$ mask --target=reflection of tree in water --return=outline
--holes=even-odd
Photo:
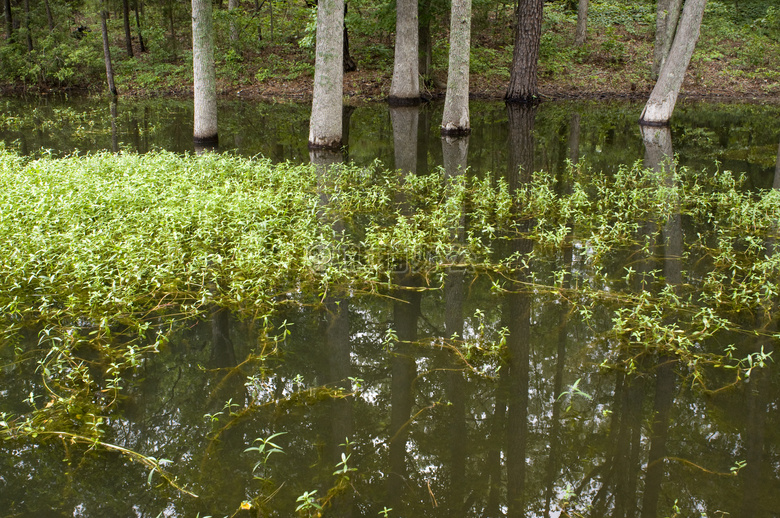
[[[527,483],[526,462],[528,443],[529,380],[531,299],[529,294],[522,285],[528,280],[528,274],[521,261],[533,250],[533,242],[526,238],[514,236],[510,240],[505,252],[506,256],[517,254],[514,265],[516,272],[511,279],[517,283],[509,288],[509,293],[505,295],[502,307],[502,326],[508,330],[507,345],[508,378],[505,385],[507,392],[506,466],[507,474],[507,515],[511,517],[526,516]],[[509,162],[507,172],[507,182],[511,193],[530,180],[534,165],[534,148],[533,131],[536,107],[532,105],[507,104],[509,119]],[[520,232],[530,229],[530,222],[524,222]],[[517,212],[521,207],[514,207]]]
[[[391,408],[389,438],[389,474],[387,480],[387,495],[388,507],[399,510],[403,508],[405,489],[409,483],[407,469],[407,445],[411,424],[410,420],[415,399],[413,386],[417,375],[414,346],[418,338],[418,320],[421,314],[422,293],[414,288],[421,286],[422,279],[413,271],[413,258],[407,258],[399,266],[394,281],[398,288],[395,293],[393,307],[393,321],[397,339],[391,352]],[[393,133],[395,168],[405,174],[414,174],[417,170],[417,130],[420,106],[390,107]],[[402,212],[411,211],[401,194],[397,192],[396,203]]]
[[[349,311],[349,299],[344,297],[329,296],[324,303],[327,316],[325,335],[326,336],[329,367],[328,384],[347,392],[351,390],[350,379],[352,375]],[[328,442],[330,446],[330,465],[336,467],[342,459],[341,454],[351,455],[347,442],[354,442],[354,435],[352,399],[336,397],[330,401],[330,413],[331,427]],[[354,495],[353,488],[349,486],[341,489],[330,504],[335,515],[347,518],[352,516],[353,499]],[[352,468],[357,460],[353,456],[348,463]]]
[[[773,386],[772,374],[775,370],[769,362],[765,367],[757,369],[750,376],[744,389],[747,409],[747,418],[744,431],[745,466],[741,472],[742,480],[742,490],[741,515],[759,517],[775,515],[777,509],[767,505],[767,496],[777,492],[778,485],[776,474],[771,466],[772,457],[776,457],[770,446],[776,442],[771,438],[767,441],[767,435],[777,439],[768,423],[772,410],[776,409],[776,402],[772,402]],[[762,333],[753,340],[751,353],[771,353],[775,351],[774,342],[769,336],[778,332],[778,301],[776,296],[770,307],[766,307],[755,316],[755,328]],[[775,221],[772,235],[765,240],[764,246],[768,258],[778,253],[777,237],[780,222]],[[780,190],[780,149],[779,147],[773,182],[773,189]]]
[[[461,515],[467,511],[466,464],[468,445],[466,402],[466,391],[462,360],[453,354],[450,358],[451,366],[447,373],[446,388],[446,395],[449,406],[450,433],[449,438],[449,470],[448,507],[451,515]],[[464,289],[465,272],[462,266],[446,267],[443,294],[445,301],[444,337],[462,339],[464,327],[463,307],[465,294]],[[466,174],[469,137],[455,138],[442,137],[445,180]],[[450,231],[452,241],[461,246],[465,237],[465,207],[461,207],[461,217]],[[455,263],[455,258],[441,258]]]

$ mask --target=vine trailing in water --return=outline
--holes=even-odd
[[[495,292],[527,292],[566,300],[608,346],[602,364],[632,370],[648,353],[678,358],[695,384],[712,391],[704,367],[715,364],[734,371],[737,380],[769,360],[779,336],[776,328],[780,261],[776,247],[780,209],[780,191],[742,191],[741,179],[724,170],[708,175],[680,168],[672,177],[630,164],[613,175],[577,168],[561,180],[540,171],[514,193],[501,176],[406,176],[377,167],[333,166],[326,170],[222,155],[182,156],[167,153],[109,155],[31,160],[0,150],[0,319],[3,355],[12,365],[34,364],[46,393],[30,393],[29,412],[4,415],[1,432],[6,438],[65,432],[99,440],[102,420],[122,394],[124,376],[162,348],[173,331],[189,319],[203,317],[215,307],[228,308],[241,318],[258,321],[271,352],[290,331],[273,327],[271,316],[306,293],[388,293],[400,265],[414,270],[428,285],[413,289],[437,289],[450,270],[467,268],[490,277]],[[493,361],[507,345],[507,329],[500,329],[492,345],[483,326],[476,342],[460,338],[450,341],[475,373],[489,371],[473,364],[480,355]],[[749,333],[759,340],[754,350],[742,351],[712,340],[727,333]],[[560,259],[565,249],[574,249],[569,264]],[[300,505],[316,503],[310,492]],[[341,467],[346,477],[348,452]],[[33,345],[23,337],[38,335]]]

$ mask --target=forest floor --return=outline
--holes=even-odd
[[[613,99],[646,100],[655,84],[650,73],[653,57],[655,11],[642,4],[628,6],[623,3],[593,2],[586,45],[578,48],[572,43],[576,15],[556,3],[546,4],[540,48],[538,79],[540,100],[585,99]],[[697,45],[681,91],[681,98],[750,103],[780,103],[780,17],[737,17],[731,4],[713,1],[709,4]],[[313,90],[313,49],[301,47],[298,36],[280,35],[259,42],[247,40],[236,46],[223,42],[216,53],[219,96],[223,99],[242,99],[271,102],[310,102]],[[141,53],[137,47],[133,59],[117,48],[115,74],[120,97],[192,98],[192,62],[181,50],[165,58],[161,51]],[[509,82],[513,39],[505,18],[474,21],[471,57],[470,94],[473,99],[502,100]],[[393,37],[391,32],[361,33],[355,26],[349,50],[359,69],[344,75],[344,100],[349,104],[383,101],[388,97],[392,75]],[[105,95],[104,66],[96,47],[87,73],[80,70],[66,88],[56,87],[50,82],[0,82],[0,94],[39,93],[45,94],[74,93]],[[424,97],[437,100],[445,96],[447,69],[447,28],[443,26],[432,32],[431,71],[422,83]],[[188,41],[184,34],[175,47],[186,50]],[[121,49],[122,37],[117,30],[113,45]],[[89,42],[97,46],[97,35]],[[758,12],[769,13],[764,5]],[[157,50],[165,43],[159,40]]]
[[[588,77],[578,75],[576,69],[564,80],[559,76],[553,79],[541,77],[539,81],[540,100],[591,99],[612,99],[647,100],[654,85],[649,79],[645,81],[633,81],[610,76],[619,75],[608,71]],[[718,100],[779,103],[780,97],[774,90],[767,90],[767,79],[732,78],[724,82],[717,67],[700,67],[693,71],[689,71],[679,97],[706,100]],[[279,102],[290,101],[306,102],[311,100],[314,81],[306,76],[290,80],[272,80],[257,84],[242,85],[222,84],[218,94],[223,98],[246,99]],[[388,95],[393,74],[377,70],[360,70],[344,74],[344,96],[349,104],[384,100]],[[471,76],[470,99],[502,100],[509,82],[493,77]],[[446,76],[423,84],[424,97],[432,99],[443,99],[446,92]],[[188,96],[192,93],[188,90],[169,94]],[[145,95],[139,91],[135,94]]]
[[[594,43],[595,50],[588,53],[586,58],[578,61],[562,62],[549,58],[540,60],[538,80],[540,100],[587,99],[609,99],[646,100],[654,85],[649,72],[652,61],[648,45],[627,46],[620,61],[614,62]],[[218,93],[221,98],[277,102],[310,102],[313,90],[312,65],[302,73],[284,73],[309,60],[304,56],[283,47],[266,49],[263,55],[247,55],[240,80],[218,72]],[[706,49],[698,50],[687,72],[680,96],[684,98],[716,101],[774,103],[780,103],[780,81],[760,66],[746,67],[727,59],[710,58]],[[386,63],[382,66],[362,65],[358,59],[358,71],[344,73],[344,97],[347,104],[382,101],[388,97],[393,71]],[[472,99],[503,100],[509,80],[509,61],[501,63],[472,67],[470,93]],[[192,85],[185,81],[173,85],[148,88],[140,85],[130,77],[120,87],[124,95],[144,97],[161,96],[186,98],[192,96]],[[430,77],[421,83],[424,97],[431,99],[443,98],[446,91],[446,69],[435,67]],[[264,68],[268,55],[281,58],[275,69]]]
[[[646,100],[654,85],[650,80],[630,80],[622,74],[609,71],[600,71],[586,75],[580,72],[579,67],[573,66],[571,73],[563,77],[559,74],[554,78],[539,77],[540,101],[576,99],[605,99]],[[780,95],[776,91],[777,84],[761,78],[731,77],[724,81],[722,71],[715,66],[690,69],[679,96],[684,99],[738,102],[780,103]],[[289,79],[277,79],[239,84],[229,81],[219,81],[218,94],[221,99],[241,99],[271,102],[311,102],[314,78],[302,76]],[[344,75],[344,101],[349,104],[383,101],[389,94],[392,73],[380,70],[358,70]],[[509,81],[483,75],[471,75],[470,98],[482,100],[502,100]],[[179,87],[149,88],[127,82],[120,88],[122,97],[155,97],[192,98],[192,86],[185,84]],[[44,88],[30,88],[23,85],[1,85],[0,95],[73,93],[86,95],[103,93],[91,88],[75,88],[64,90]],[[432,100],[443,99],[446,92],[446,75],[421,83],[424,98]]]

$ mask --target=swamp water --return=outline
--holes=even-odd
[[[377,168],[294,170],[251,181],[288,195],[266,199],[242,183],[251,166],[215,158],[97,157],[83,164],[45,160],[14,177],[25,162],[3,154],[2,285],[2,424],[0,502],[3,516],[505,516],[775,516],[778,502],[778,382],[772,353],[777,343],[779,174],[774,167],[779,136],[759,125],[774,108],[719,107],[722,119],[685,107],[671,132],[639,133],[631,106],[608,106],[606,120],[598,122],[595,103],[508,111],[501,105],[484,105],[468,147],[434,139],[436,124],[419,140],[407,138],[439,115],[357,108],[350,116],[349,158],[368,167],[376,157],[420,176],[402,178]],[[222,147],[305,163],[306,110],[286,105],[279,108],[248,106],[243,112],[254,128],[235,131],[223,117]],[[118,113],[114,130],[120,150],[189,149],[187,109],[179,104],[180,136],[165,132],[161,108],[149,109],[148,131]],[[63,120],[80,120],[83,136],[54,136],[39,119],[40,137],[63,141],[53,154],[111,146],[111,120],[88,130],[90,118],[71,108]],[[15,129],[5,122],[5,146],[31,153],[43,144],[20,115]],[[164,171],[134,184],[127,171]],[[150,221],[158,221],[167,236],[142,231]],[[670,145],[689,169],[668,164]],[[198,182],[214,187],[200,200],[193,193]],[[164,237],[166,249],[142,256]],[[644,167],[617,167],[644,158]],[[281,140],[275,125],[291,129]],[[584,165],[570,170],[565,159]]]

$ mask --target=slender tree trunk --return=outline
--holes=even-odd
[[[679,92],[699,36],[706,0],[688,0],[685,4],[680,22],[669,55],[660,72],[659,77],[640,118],[640,124],[661,125],[668,124],[673,112]]]
[[[30,9],[29,0],[24,0],[23,6],[25,15],[24,18],[25,33],[26,39],[27,48],[30,53],[33,51],[33,44],[31,35],[30,22]]]
[[[198,143],[210,143],[218,141],[216,85],[216,77],[214,55],[213,17],[211,0],[192,0],[193,71],[194,75],[194,140]]]
[[[776,166],[774,178],[773,183],[773,189],[780,190],[780,145],[778,148],[778,153],[776,161]]]
[[[348,10],[348,5],[345,0],[344,7],[344,14],[343,43],[343,68],[345,73],[357,70],[357,65],[355,61],[350,54],[349,41],[348,30],[346,24],[346,17]]]
[[[388,103],[396,105],[415,105],[421,102],[419,82],[418,23],[418,5],[417,0],[397,0],[396,33],[395,44],[394,68]]]
[[[587,23],[589,0],[579,0],[578,4],[577,21],[575,35],[575,47],[582,47],[586,41]]]
[[[343,52],[344,0],[320,0],[317,9],[317,26],[314,89],[310,123],[309,148],[337,148],[341,146],[342,140]]]
[[[234,18],[236,13],[235,11],[239,6],[239,0],[228,0],[228,10],[231,15],[229,27],[230,37],[231,42],[235,44],[238,40],[239,34],[238,30],[238,26]]]
[[[55,26],[53,16],[51,11],[50,2],[49,0],[44,0],[45,9],[47,17],[48,26],[51,32],[52,30],[53,32]]]
[[[112,150],[115,154],[119,152],[119,143],[117,123],[118,114],[117,103],[117,98],[113,96],[110,106],[111,130]]]
[[[519,0],[516,11],[517,17],[517,27],[515,35],[515,43],[512,62],[509,87],[505,97],[506,102],[535,102],[538,95],[537,74],[543,7],[544,0]]]
[[[11,0],[4,0],[4,14],[6,29],[6,41],[13,41],[13,20],[12,15]]]
[[[442,135],[464,135],[470,133],[469,106],[469,75],[471,8],[471,0],[452,0],[451,11],[450,44],[448,79],[444,110],[441,128]]]
[[[128,57],[134,57],[133,49],[132,44],[132,39],[130,26],[129,7],[129,0],[123,0],[123,20],[127,53]]]
[[[654,56],[653,66],[651,72],[652,78],[657,79],[660,71],[669,53],[674,38],[682,8],[682,0],[657,0],[656,27],[655,35]]]
[[[419,24],[418,33],[419,55],[419,74],[426,81],[430,80],[432,61],[431,16],[430,8],[431,0],[423,0],[419,2]]]
[[[114,80],[113,68],[110,53],[107,25],[107,12],[105,9],[105,3],[101,7],[101,32],[103,45],[104,57],[108,86],[110,93],[114,96],[118,95]]]
[[[175,59],[177,52],[178,47],[175,29],[175,20],[174,13],[175,5],[172,0],[169,4],[169,17],[171,45],[172,54]]]
[[[142,0],[135,0],[134,8],[139,42],[139,49],[141,53],[145,52],[146,50],[142,33],[140,17],[139,11],[143,9]]]
[[[269,37],[270,41],[273,41],[274,37],[274,22],[273,7],[273,3],[274,2],[270,1],[268,2],[269,6],[269,33],[270,31]]]

